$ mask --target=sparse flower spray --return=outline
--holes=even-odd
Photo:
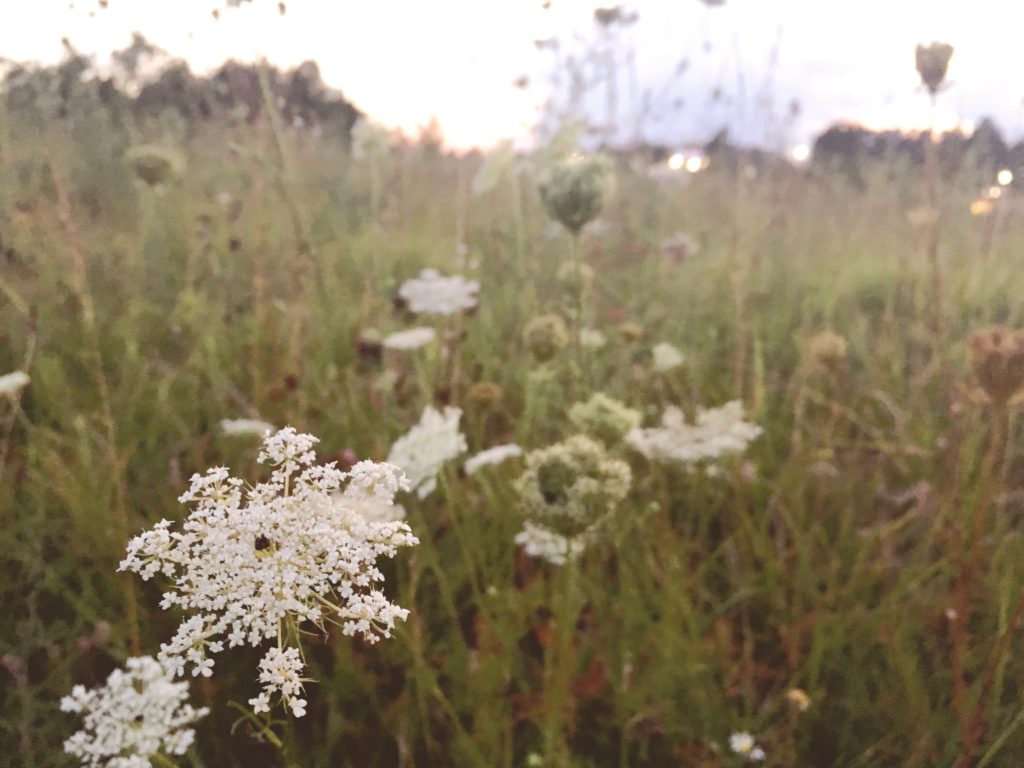
[[[383,576],[376,564],[381,557],[394,557],[399,549],[419,543],[405,523],[362,514],[367,506],[393,506],[395,493],[408,487],[404,474],[394,465],[361,461],[345,473],[332,464],[315,464],[315,437],[286,428],[265,437],[259,459],[272,467],[270,479],[250,487],[221,467],[192,476],[190,489],[179,499],[193,509],[179,528],[166,519],[132,540],[119,570],[137,572],[145,581],[158,576],[170,581],[160,606],[165,609],[177,608],[185,615],[174,636],[160,647],[159,660],[174,673],[208,677],[213,673],[215,655],[234,646],[268,647],[256,673],[263,691],[248,701],[254,714],[267,713],[277,704],[297,718],[306,714],[305,684],[309,682],[301,638],[311,627],[325,634],[331,626],[374,643],[391,635],[397,622],[406,619],[408,611],[391,602],[382,591]]]

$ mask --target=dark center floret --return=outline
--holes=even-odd
[[[260,534],[255,538],[254,547],[257,552],[268,550],[271,546],[272,542],[267,536]]]

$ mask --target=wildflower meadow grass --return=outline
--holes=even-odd
[[[983,216],[970,212],[983,178],[971,171],[944,180],[929,200],[929,170],[878,159],[852,174],[823,165],[758,164],[745,154],[715,157],[699,172],[651,172],[634,157],[552,159],[543,153],[452,154],[362,124],[353,152],[333,136],[276,121],[124,124],[99,107],[46,123],[13,113],[0,122],[0,584],[0,764],[23,766],[567,766],[1018,766],[1024,763],[1024,537],[1020,401],[1024,362],[1024,210],[1012,185]],[[931,84],[949,56],[918,52]]]

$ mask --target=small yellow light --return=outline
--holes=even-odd
[[[669,157],[667,164],[669,168],[674,171],[679,171],[686,165],[686,157],[680,153],[675,153]]]
[[[811,147],[805,144],[801,144],[794,147],[791,151],[791,155],[794,161],[798,163],[804,163],[810,158],[811,152]]]
[[[1003,169],[998,172],[997,177],[998,185],[1007,186],[1013,182],[1014,175],[1010,169]]]
[[[975,216],[986,216],[991,214],[993,209],[993,205],[991,201],[983,198],[979,198],[972,202],[970,206],[970,213]]]
[[[686,159],[685,164],[686,170],[690,173],[697,173],[705,167],[705,159],[695,155]]]

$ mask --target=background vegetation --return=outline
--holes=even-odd
[[[609,340],[590,356],[593,386],[657,418],[665,405],[717,405],[738,397],[765,431],[747,456],[713,478],[633,461],[638,479],[614,541],[590,550],[579,566],[580,613],[562,669],[570,695],[552,703],[544,694],[561,571],[518,553],[511,540],[522,523],[509,464],[462,478],[454,462],[429,500],[405,499],[420,546],[390,566],[388,589],[413,614],[396,639],[372,648],[333,634],[307,644],[316,673],[308,716],[286,727],[292,765],[521,766],[538,750],[553,706],[562,710],[573,766],[735,766],[726,744],[731,731],[750,730],[776,766],[913,766],[1020,765],[1024,751],[1019,622],[1024,596],[1020,422],[1014,411],[999,429],[968,368],[965,341],[972,329],[995,323],[1018,326],[1024,289],[1022,212],[1011,187],[981,216],[969,210],[992,169],[965,163],[942,184],[938,222],[942,301],[939,327],[920,214],[927,185],[913,157],[861,158],[854,171],[820,163],[801,169],[727,147],[700,174],[648,174],[648,157],[616,157],[616,195],[583,241],[590,323]],[[130,534],[184,512],[176,500],[190,474],[221,463],[258,478],[253,442],[220,434],[221,418],[258,417],[320,435],[322,455],[382,458],[428,403],[459,404],[471,452],[509,440],[534,449],[571,433],[556,359],[550,386],[541,387],[521,332],[535,315],[563,311],[566,234],[551,230],[534,188],[544,155],[494,171],[494,184],[472,187],[483,158],[446,154],[430,136],[369,157],[351,155],[347,133],[267,105],[280,82],[267,76],[251,110],[205,120],[173,109],[132,110],[76,78],[50,102],[0,115],[0,373],[23,368],[33,379],[20,399],[0,401],[0,657],[0,754],[14,766],[65,765],[60,745],[74,725],[57,704],[74,683],[97,684],[130,654],[154,651],[176,620],[158,610],[157,588],[115,571]],[[458,370],[438,350],[376,358],[357,342],[370,327],[388,333],[413,324],[391,302],[398,285],[426,266],[473,277],[483,285],[478,312],[443,327]],[[195,685],[195,699],[213,708],[187,761],[196,766],[274,765],[285,758],[230,727],[256,655],[237,649],[220,657],[217,677]],[[137,179],[126,153],[142,143],[167,147],[183,170],[156,187]],[[687,365],[668,374],[653,371],[649,350],[663,340],[686,350]],[[828,328],[846,338],[846,355],[822,356],[810,340]],[[661,243],[682,230],[701,246],[684,256]],[[803,712],[786,695],[796,687],[811,699]],[[498,399],[480,397],[480,381],[500,386]]]

